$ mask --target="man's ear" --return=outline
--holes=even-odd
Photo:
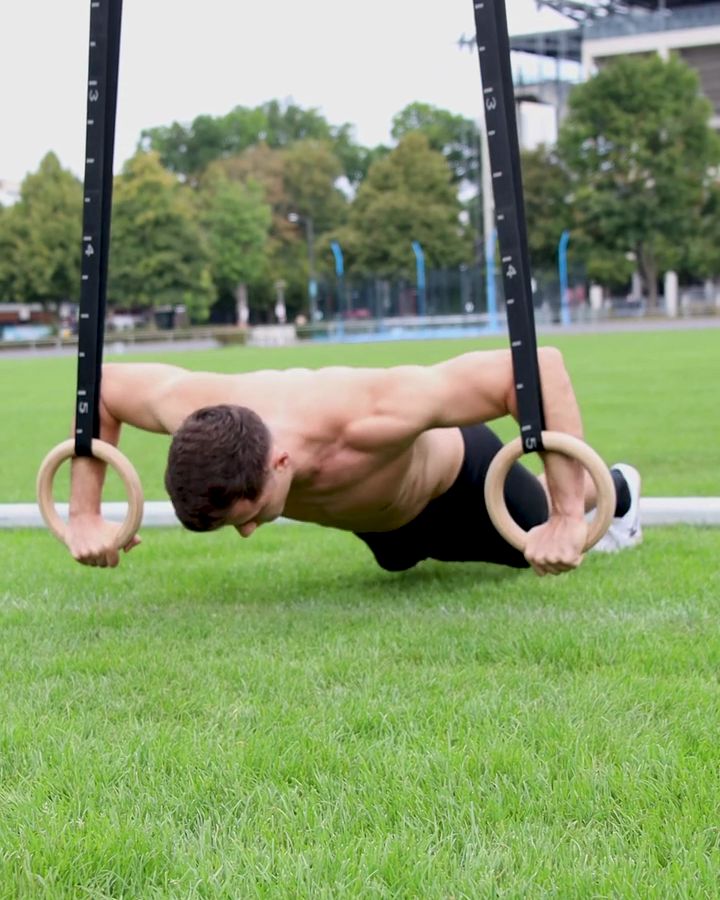
[[[272,467],[276,470],[280,470],[284,469],[288,466],[290,458],[288,451],[278,451],[273,460]]]

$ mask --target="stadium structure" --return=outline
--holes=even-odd
[[[551,9],[567,18],[570,28],[512,36],[510,43],[517,62],[514,66],[517,102],[521,110],[525,104],[545,104],[554,111],[554,131],[565,116],[568,95],[573,84],[585,80],[615,57],[639,54],[658,53],[665,58],[674,52],[698,73],[703,94],[709,99],[713,107],[712,126],[720,131],[720,0],[594,0],[538,0],[538,7]],[[535,59],[535,65],[527,64],[530,59]]]

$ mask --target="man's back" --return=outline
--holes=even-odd
[[[200,408],[223,403],[249,407],[267,423],[276,442],[289,447],[296,469],[284,512],[289,517],[348,530],[390,530],[412,519],[432,498],[448,488],[460,465],[461,443],[455,430],[439,429],[422,430],[422,418],[412,413],[412,375],[424,371],[418,367],[385,370],[339,367],[320,369],[267,370],[233,375],[190,371],[160,364],[108,364],[103,371],[103,403],[113,418],[152,431],[174,433],[188,416]],[[397,400],[386,396],[400,377],[409,388],[406,415],[397,414]]]

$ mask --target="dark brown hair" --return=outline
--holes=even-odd
[[[267,478],[271,439],[269,431],[262,419],[250,409],[234,405],[217,405],[198,409],[184,421],[172,439],[165,476],[165,485],[179,519],[191,531],[208,531],[218,526],[234,502],[239,499],[255,500],[260,494]]]

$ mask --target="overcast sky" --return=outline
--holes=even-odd
[[[133,153],[142,128],[190,120],[199,114],[223,115],[237,105],[255,106],[269,99],[291,99],[302,107],[317,107],[331,124],[353,123],[357,140],[368,147],[388,141],[392,116],[412,101],[422,101],[474,118],[480,110],[479,69],[476,54],[458,48],[458,38],[474,34],[473,0],[280,0],[124,0],[115,161],[117,169]],[[90,0],[0,0],[0,180],[20,181],[52,148],[65,166],[82,176]],[[537,11],[535,0],[507,0],[510,33],[552,29],[572,24],[548,10]]]

